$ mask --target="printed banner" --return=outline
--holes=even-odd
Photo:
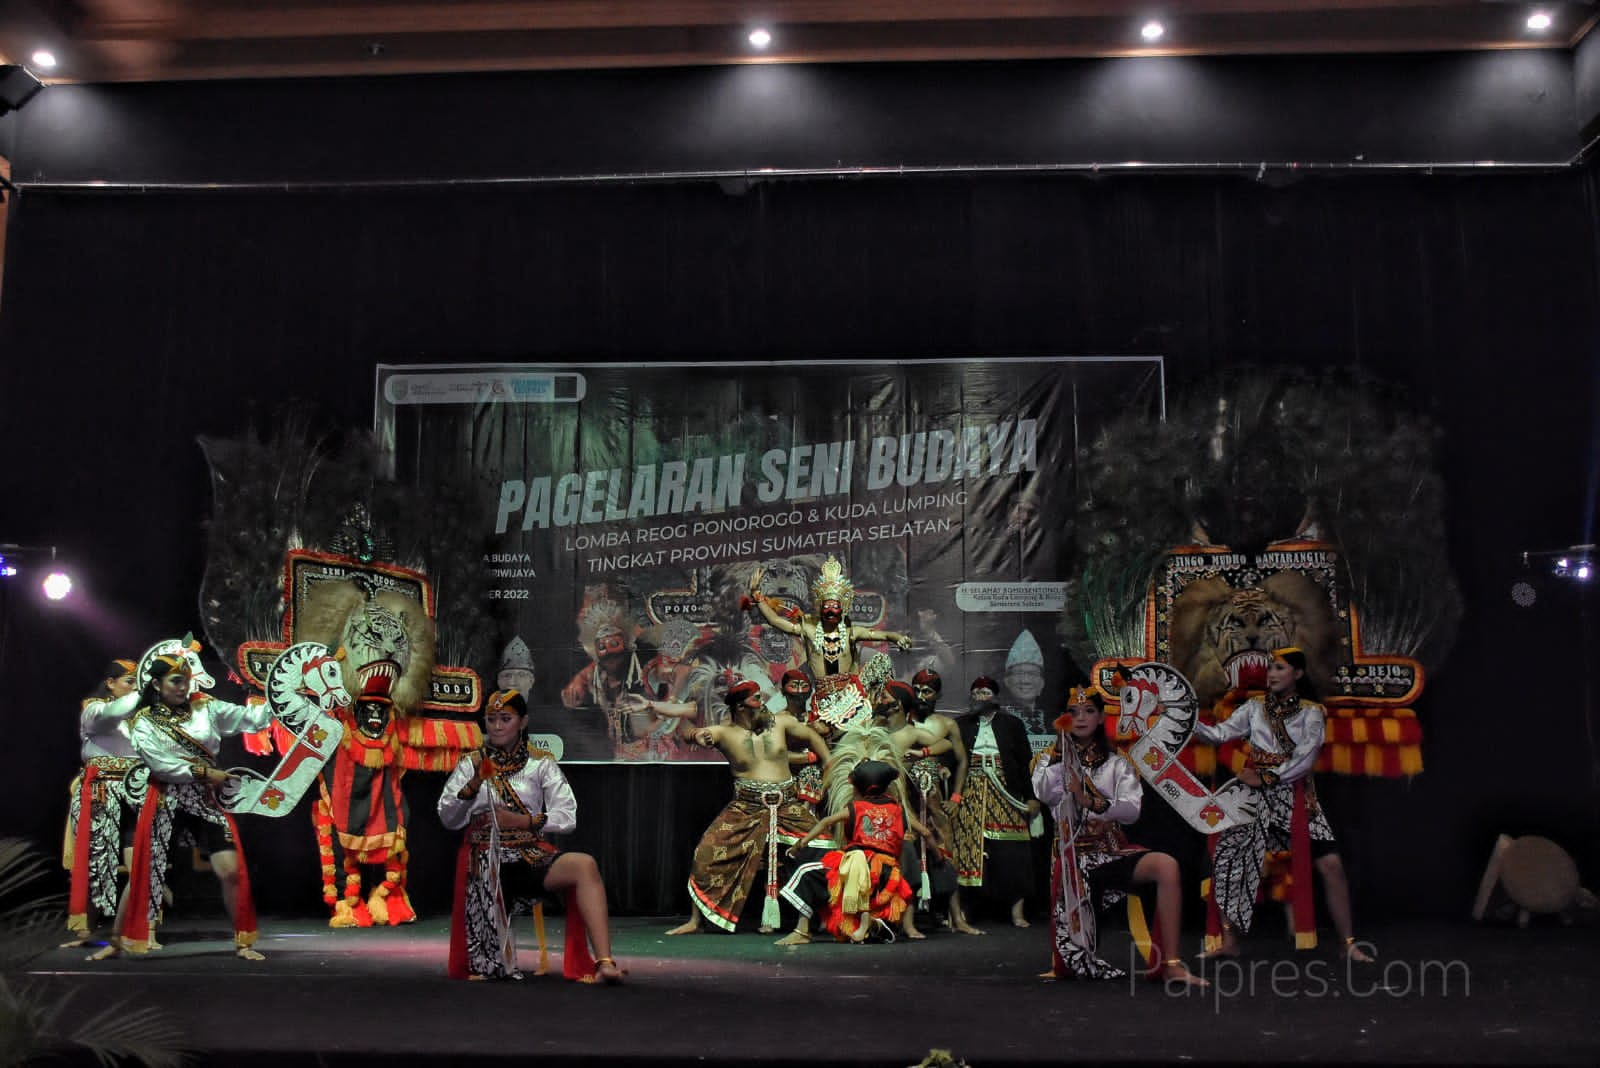
[[[882,652],[900,679],[931,666],[944,680],[941,709],[964,712],[970,679],[985,674],[1002,681],[1001,699],[1047,745],[1068,669],[1056,634],[1065,603],[1063,570],[1076,491],[1075,458],[1101,426],[1133,409],[1159,418],[1163,403],[1160,357],[1082,357],[1028,360],[447,367],[379,366],[377,428],[398,477],[482,484],[484,563],[503,625],[497,662],[473,667],[530,695],[532,729],[559,743],[567,761],[721,759],[684,741],[692,727],[724,720],[723,693],[739,677],[759,682],[775,710],[785,705],[777,681],[791,668],[811,671],[821,642],[813,587],[830,555],[838,560],[850,589],[845,622],[861,634],[904,635],[911,647],[862,638],[859,661]],[[760,593],[792,627],[779,628],[748,597],[757,568]]]

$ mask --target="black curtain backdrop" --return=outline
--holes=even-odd
[[[714,183],[330,192],[28,192],[12,197],[0,339],[0,541],[53,544],[79,568],[84,595],[70,611],[47,611],[27,588],[10,587],[0,611],[0,727],[13,746],[0,831],[58,844],[77,755],[71,716],[105,661],[194,626],[209,489],[196,435],[226,435],[301,408],[324,430],[370,426],[375,362],[741,360],[1081,354],[1164,354],[1172,399],[1216,372],[1245,365],[1356,367],[1402,387],[1442,424],[1454,562],[1468,601],[1459,643],[1420,701],[1426,772],[1411,782],[1327,777],[1321,787],[1351,867],[1358,913],[1463,915],[1496,833],[1547,833],[1575,852],[1594,886],[1599,802],[1585,688],[1594,658],[1573,592],[1548,584],[1533,610],[1516,609],[1508,595],[1521,552],[1592,540],[1600,329],[1600,182],[1593,168],[1540,175],[1365,175],[1268,184],[1241,176],[796,180],[726,190]],[[729,792],[719,767],[573,767],[584,825],[573,845],[597,852],[619,912],[681,913],[691,846]],[[300,813],[243,827],[263,910],[313,913],[320,908],[310,817]],[[412,773],[413,889],[420,910],[444,912],[453,845],[431,815],[442,776]]]

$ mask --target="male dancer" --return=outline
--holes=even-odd
[[[928,668],[914,675],[911,684],[914,699],[910,708],[910,720],[927,739],[926,754],[907,753],[906,772],[919,794],[918,818],[933,831],[941,845],[939,853],[930,855],[926,841],[921,841],[921,869],[929,875],[929,906],[945,914],[950,928],[960,933],[978,934],[961,913],[954,886],[942,886],[955,875],[951,867],[954,826],[951,813],[961,802],[968,771],[968,756],[957,721],[934,710],[943,685],[940,675]],[[950,762],[955,766],[953,776],[949,769]]]
[[[811,588],[818,614],[802,616],[798,623],[780,614],[759,588],[764,569],[758,568],[751,574],[749,596],[769,625],[800,639],[805,649],[806,664],[814,682],[813,708],[831,725],[846,729],[864,724],[873,711],[860,677],[862,664],[857,643],[861,641],[890,641],[903,651],[911,648],[911,637],[898,632],[879,630],[852,623],[848,615],[854,595],[853,584],[845,577],[839,561],[830,554]]]
[[[816,812],[826,797],[822,775],[822,765],[807,744],[797,741],[791,744],[790,763],[794,771],[798,797]],[[789,669],[781,678],[780,685],[786,704],[786,712],[798,721],[812,727],[826,741],[831,730],[822,720],[810,721],[808,708],[812,687],[809,678],[799,669]]]
[[[764,707],[760,686],[746,679],[730,687],[725,697],[732,722],[694,729],[680,726],[681,736],[695,744],[721,750],[734,777],[735,797],[708,827],[695,851],[689,883],[692,910],[690,920],[666,933],[676,935],[699,932],[703,919],[726,931],[735,931],[758,869],[765,867],[766,887],[761,924],[763,934],[778,928],[779,851],[800,841],[815,821],[811,810],[798,799],[788,763],[790,741],[802,741],[823,762],[830,752],[821,737],[786,712],[774,715]]]
[[[1040,812],[1028,772],[1031,751],[1025,727],[1016,717],[1002,714],[996,699],[998,683],[982,675],[970,685],[971,713],[960,720],[960,735],[969,755],[968,795],[954,813],[954,843],[959,885],[981,890],[983,896],[998,904],[1010,904],[1011,922],[1018,927],[1030,926],[1024,915],[1024,898],[1032,887],[1030,823]]]

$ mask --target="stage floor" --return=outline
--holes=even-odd
[[[989,925],[981,938],[934,931],[924,942],[860,946],[825,944],[780,948],[760,934],[664,936],[676,919],[615,919],[615,955],[631,974],[622,988],[589,987],[548,976],[501,983],[451,982],[444,977],[448,921],[437,917],[396,929],[332,931],[315,920],[266,918],[261,925],[264,962],[237,961],[219,921],[176,921],[162,931],[167,948],[143,958],[86,963],[84,950],[52,950],[29,963],[29,978],[75,991],[74,1004],[86,1009],[126,998],[169,1012],[203,1060],[235,1064],[444,1062],[470,1056],[537,1057],[543,1065],[614,1062],[632,1064],[915,1065],[934,1048],[948,1049],[975,1068],[1081,1062],[1599,1064],[1600,930],[1540,927],[1524,930],[1433,923],[1370,929],[1380,963],[1347,970],[1329,946],[1297,955],[1274,936],[1252,939],[1247,956],[1211,972],[1213,988],[1185,994],[1133,979],[1111,982],[1046,982],[1036,977],[1047,965],[1046,929]],[[1132,950],[1125,932],[1108,931],[1101,942],[1106,958],[1125,966]],[[530,921],[520,919],[520,960],[530,972],[537,962]],[[562,921],[548,923],[553,961],[558,970]]]

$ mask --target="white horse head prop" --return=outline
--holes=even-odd
[[[215,680],[205,669],[199,655],[200,645],[190,634],[181,639],[170,639],[159,642],[144,653],[138,664],[136,678],[141,688],[151,681],[151,672],[158,657],[175,657],[183,660],[190,674],[190,695],[208,690],[215,686]]]
[[[1192,826],[1206,835],[1255,821],[1257,804],[1253,792],[1235,779],[1210,792],[1177,758],[1189,742],[1198,713],[1198,699],[1192,686],[1182,674],[1168,664],[1146,661],[1126,672],[1119,694],[1118,736],[1138,738],[1127,754],[1142,778]]]
[[[278,723],[295,737],[292,745],[279,745],[285,752],[277,767],[267,777],[244,771],[219,796],[220,805],[229,811],[272,816],[286,815],[306,792],[343,738],[344,724],[332,713],[353,703],[343,684],[339,659],[318,642],[302,642],[289,646],[273,663],[266,675],[267,700]]]

